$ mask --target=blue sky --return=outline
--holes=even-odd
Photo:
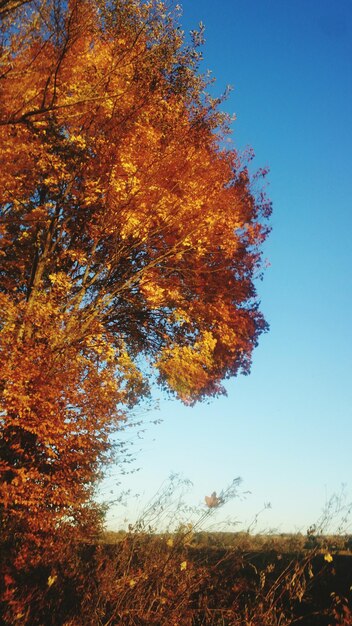
[[[180,473],[194,482],[188,497],[189,504],[201,504],[205,494],[223,489],[236,475],[243,477],[243,489],[252,492],[219,510],[217,520],[229,516],[245,528],[267,500],[273,507],[262,514],[257,530],[305,531],[319,516],[327,498],[345,483],[347,495],[352,501],[351,316],[352,295],[350,272],[351,263],[352,105],[352,2],[346,0],[256,0],[184,0],[181,24],[186,33],[201,21],[205,24],[204,68],[210,68],[216,78],[215,93],[221,93],[228,83],[234,88],[223,108],[238,117],[233,125],[234,145],[240,150],[250,145],[256,153],[255,167],[270,166],[268,193],[273,203],[272,232],[264,251],[271,265],[258,287],[262,309],[271,327],[254,354],[251,376],[238,378],[227,384],[228,396],[190,409],[157,393],[161,409],[146,415],[147,419],[162,418],[162,424],[148,429],[142,440],[135,438],[137,473],[123,478],[121,487],[141,494],[136,504],[112,508],[108,524],[116,528],[149,498],[172,471]],[[115,490],[112,477],[107,485]],[[117,469],[114,480],[119,480]]]

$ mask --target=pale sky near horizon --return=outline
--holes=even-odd
[[[182,474],[193,482],[187,502],[202,505],[205,495],[223,489],[236,476],[243,477],[242,489],[251,493],[218,511],[217,522],[228,516],[240,523],[234,530],[247,526],[266,501],[273,507],[262,514],[256,530],[304,531],[318,519],[327,499],[345,483],[347,499],[352,500],[351,319],[351,259],[352,71],[352,0],[245,0],[184,0],[181,27],[187,32],[201,21],[205,24],[204,68],[210,68],[217,80],[214,91],[220,94],[228,83],[235,87],[223,108],[238,117],[233,125],[234,146],[241,150],[250,145],[256,153],[255,167],[270,167],[268,194],[273,202],[272,233],[264,249],[270,266],[258,288],[263,312],[271,327],[253,354],[252,373],[227,383],[228,396],[189,408],[156,392],[161,408],[146,415],[147,419],[162,419],[162,424],[148,428],[143,439],[135,439],[137,473],[121,478],[116,470],[104,486],[104,493],[126,489],[142,494],[138,500],[129,499],[127,507],[113,506],[107,518],[110,528],[122,527],[124,518],[132,519],[172,471]],[[116,480],[123,482],[115,489]]]

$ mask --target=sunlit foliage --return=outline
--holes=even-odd
[[[125,417],[125,408],[143,400],[153,379],[187,403],[224,392],[222,381],[241,372],[248,373],[253,349],[267,325],[258,309],[253,279],[261,270],[260,247],[267,234],[266,220],[271,210],[263,195],[254,193],[248,172],[236,151],[224,148],[229,119],[217,109],[219,102],[206,95],[206,79],[198,73],[200,33],[193,33],[193,43],[187,46],[174,18],[163,4],[133,0],[49,0],[45,2],[2,2],[0,36],[1,67],[0,84],[0,273],[1,447],[0,515],[10,537],[25,533],[35,542],[68,524],[74,527],[85,518],[93,487],[110,455],[109,437]]]

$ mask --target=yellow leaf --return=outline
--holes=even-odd
[[[54,584],[57,579],[57,575],[53,575],[52,577],[51,574],[48,578],[47,583],[48,587],[50,587]]]

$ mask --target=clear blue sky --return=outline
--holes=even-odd
[[[351,271],[352,99],[352,0],[251,0],[184,0],[181,26],[188,31],[202,21],[205,25],[204,68],[210,68],[217,79],[215,90],[219,94],[228,83],[235,87],[223,108],[237,116],[233,129],[235,147],[252,146],[256,155],[255,166],[270,166],[268,193],[273,202],[272,233],[264,252],[271,265],[258,287],[262,309],[270,325],[270,332],[263,337],[254,355],[251,375],[233,380],[227,386],[229,396],[190,409],[162,398],[159,411],[148,416],[162,419],[163,423],[148,430],[143,440],[136,440],[138,473],[123,480],[122,487],[142,494],[139,506],[155,492],[171,471],[180,472],[194,483],[188,502],[198,504],[213,490],[221,491],[238,474],[243,478],[243,489],[252,491],[243,501],[237,500],[218,512],[218,520],[230,515],[245,526],[267,500],[273,507],[260,518],[259,529],[278,528],[282,531],[304,530],[319,517],[326,498],[346,483],[348,496],[352,499],[351,319],[352,297]],[[124,517],[133,516],[134,504],[125,509],[114,507],[109,517],[111,527],[119,527]]]

